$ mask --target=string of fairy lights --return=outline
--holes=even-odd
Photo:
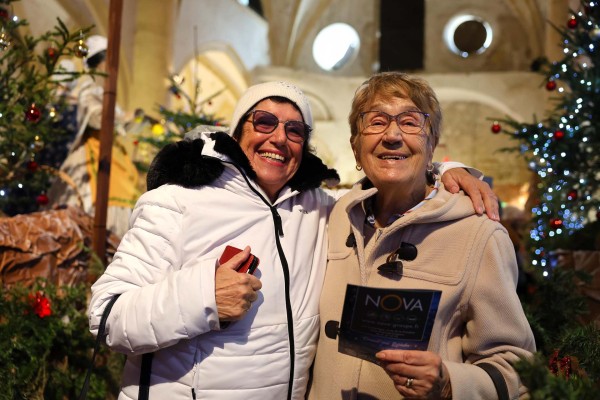
[[[520,141],[519,150],[526,158],[530,167],[538,176],[537,190],[538,204],[532,207],[533,225],[530,231],[530,237],[534,247],[531,256],[531,265],[543,268],[544,274],[548,274],[553,266],[552,251],[577,231],[581,229],[588,223],[600,218],[598,185],[600,178],[600,143],[597,117],[600,105],[600,55],[597,50],[600,39],[600,4],[592,1],[582,1],[582,10],[571,15],[561,32],[564,58],[552,63],[546,62],[542,70],[546,75],[545,89],[559,94],[555,99],[556,106],[551,115],[543,121],[530,124],[522,124],[516,121],[507,120],[503,121],[516,130],[503,130],[497,120],[492,126],[492,133],[505,132]]]

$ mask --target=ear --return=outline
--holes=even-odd
[[[350,142],[353,154],[354,154],[355,161],[357,162],[359,161],[359,157],[358,156],[359,150],[356,144],[356,141],[354,141],[351,139],[350,138]]]
[[[436,145],[431,137],[431,135],[428,135],[427,138],[427,146],[429,149],[429,161],[431,162],[433,158],[434,150],[435,152]]]

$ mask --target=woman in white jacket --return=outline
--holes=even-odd
[[[93,286],[90,308],[90,329],[96,335],[104,308],[114,296],[119,295],[106,322],[106,343],[113,349],[128,355],[119,399],[137,399],[139,394],[157,399],[303,399],[316,347],[319,325],[318,307],[326,260],[326,223],[336,195],[320,188],[323,181],[337,180],[337,175],[310,152],[308,144],[312,122],[308,100],[298,88],[285,82],[268,82],[251,87],[242,96],[231,119],[232,137],[222,132],[201,134],[199,139],[181,142],[165,147],[153,162],[148,178],[148,191],[139,200],[133,212],[130,229],[125,235],[111,264]],[[465,180],[467,190],[472,188],[479,205],[483,193],[487,205],[495,200],[490,190],[471,177]],[[261,260],[254,277],[234,270],[248,257],[250,250]],[[227,244],[242,248],[243,252],[222,265],[217,262]],[[467,175],[457,169],[455,177]]]

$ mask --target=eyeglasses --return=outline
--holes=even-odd
[[[261,133],[268,134],[273,133],[280,123],[284,123],[284,130],[287,138],[291,141],[297,143],[303,143],[308,137],[313,128],[301,121],[294,120],[280,121],[276,116],[269,112],[260,110],[256,110],[249,113],[248,116],[252,116],[252,119],[245,121],[252,123],[255,130]]]
[[[361,128],[361,133],[367,135],[383,133],[389,126],[392,120],[394,120],[402,132],[413,135],[418,134],[422,131],[430,114],[419,111],[406,111],[393,116],[381,111],[368,111],[360,113],[362,129]]]
[[[403,264],[401,260],[410,261],[415,259],[417,255],[417,250],[416,246],[410,243],[402,242],[399,248],[388,256],[385,263],[378,267],[379,272],[384,275],[402,275],[403,271]]]

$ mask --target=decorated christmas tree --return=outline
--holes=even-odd
[[[600,7],[598,3],[584,1],[581,11],[573,12],[564,29],[558,28],[563,38],[564,58],[553,62],[541,60],[540,71],[544,76],[545,89],[557,94],[554,98],[555,106],[546,118],[527,125],[513,120],[502,121],[508,128],[503,131],[520,142],[520,150],[538,177],[537,191],[538,203],[532,210],[535,216],[535,225],[530,233],[535,248],[532,253],[531,264],[548,271],[552,269],[550,251],[563,246],[574,246],[572,239],[576,233],[589,224],[595,223],[600,217],[600,25]],[[497,123],[492,126],[492,131],[499,132],[501,125]],[[591,247],[594,243],[577,243],[577,245]]]
[[[584,0],[578,10],[573,10],[563,26],[555,26],[562,38],[563,56],[558,60],[537,60],[534,65],[541,75],[541,83],[551,95],[551,105],[546,116],[531,123],[524,123],[510,119],[498,120],[492,126],[492,132],[507,134],[518,142],[518,150],[526,159],[535,176],[529,235],[529,266],[533,279],[530,292],[523,296],[524,307],[530,319],[541,355],[533,363],[520,366],[521,376],[532,392],[532,399],[596,399],[600,374],[600,329],[584,323],[587,304],[577,287],[590,278],[574,269],[557,268],[560,253],[565,251],[600,250],[600,89],[600,3]]]
[[[73,131],[63,118],[67,109],[67,102],[63,93],[65,85],[77,78],[82,73],[65,69],[62,62],[71,58],[82,58],[88,53],[83,39],[89,28],[72,32],[59,20],[53,30],[34,37],[27,33],[27,22],[12,14],[10,4],[15,0],[0,0],[0,99],[0,184],[0,212],[9,215],[32,212],[49,201],[44,191],[48,188],[51,173],[60,165],[61,157],[54,152],[66,155],[66,144]]]
[[[200,80],[195,81],[191,96],[183,86],[184,79],[178,75],[171,75],[168,79],[169,84],[168,90],[179,102],[181,106],[171,107],[159,106],[160,122],[144,116],[141,112],[136,117],[138,123],[143,123],[143,118],[151,123],[151,134],[139,134],[137,142],[139,154],[135,158],[136,165],[141,172],[147,172],[149,162],[158,151],[167,144],[184,138],[185,133],[199,126],[222,126],[222,120],[205,111],[205,105],[210,104],[211,100],[223,91],[218,91],[202,98]]]

